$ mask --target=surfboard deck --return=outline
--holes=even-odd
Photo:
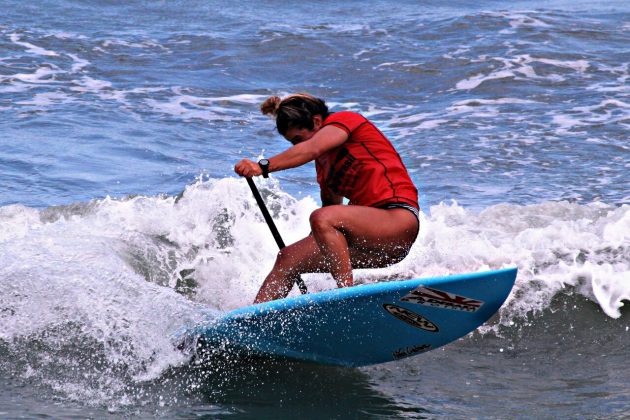
[[[253,354],[284,357],[325,364],[348,366],[362,366],[387,362],[412,356],[443,346],[473,331],[489,319],[501,306],[509,295],[516,278],[516,267],[500,270],[412,280],[384,282],[331,290],[288,298],[240,308],[203,323],[188,331],[187,336],[201,337],[208,346],[237,349]]]

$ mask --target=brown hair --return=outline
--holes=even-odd
[[[324,120],[329,114],[328,108],[323,100],[306,93],[298,93],[287,96],[283,100],[277,96],[271,96],[264,101],[260,108],[263,114],[268,115],[273,115],[276,120],[276,125],[278,132],[284,136],[289,128],[305,129],[312,130],[314,126],[313,123],[313,116],[320,115]]]

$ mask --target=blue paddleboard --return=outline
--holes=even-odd
[[[381,363],[416,355],[445,345],[473,331],[485,322],[500,308],[513,287],[517,272],[516,268],[424,279],[385,282],[331,290],[288,298],[241,308],[197,326],[186,334],[201,337],[210,346],[234,348],[257,354],[288,357],[295,359],[333,365],[360,366]]]

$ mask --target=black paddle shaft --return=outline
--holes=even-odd
[[[280,250],[281,249],[285,248],[285,244],[259,192],[256,186],[251,177],[246,177],[246,180],[269,228]],[[296,282],[301,293],[306,295],[307,291],[306,286],[300,276],[298,276]]]

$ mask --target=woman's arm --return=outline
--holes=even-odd
[[[317,158],[328,151],[333,149],[344,143],[348,139],[348,134],[340,128],[333,126],[325,126],[318,131],[308,140],[300,143],[269,159],[270,163],[269,168],[270,172],[282,170],[300,166]]]
[[[313,160],[330,150],[334,149],[344,143],[348,138],[348,134],[340,128],[333,126],[325,126],[318,131],[309,139],[293,146],[281,153],[275,156],[270,158],[269,172],[282,170],[300,166]],[[235,165],[235,172],[242,176],[248,177],[259,176],[263,173],[258,163],[247,159],[243,159]]]

